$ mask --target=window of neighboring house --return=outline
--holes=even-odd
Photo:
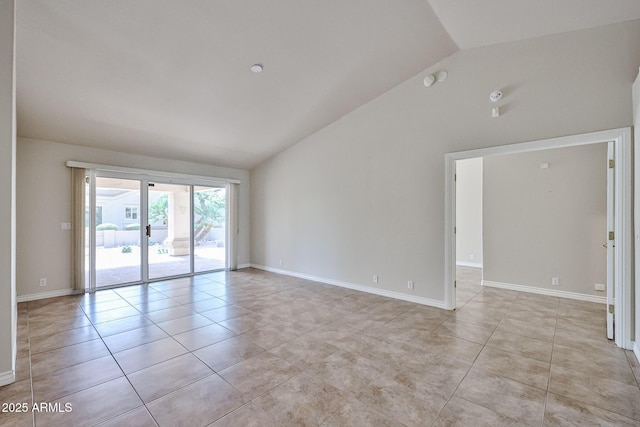
[[[130,207],[125,207],[125,219],[128,220],[137,220],[138,218],[138,208],[137,206],[134,206]]]

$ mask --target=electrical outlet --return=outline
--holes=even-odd
[[[47,279],[45,278],[41,278],[39,282],[39,284],[42,288],[43,287],[47,286]]]
[[[413,290],[414,288],[414,282],[412,281],[408,281],[407,284],[408,289]]]
[[[67,223],[69,222],[65,223],[61,223],[61,230],[71,230],[71,223]]]
[[[473,261],[474,259],[475,261],[475,254],[469,254],[469,259]]]
[[[378,275],[373,275],[373,280],[372,278],[373,283],[376,283],[376,285],[379,281]]]
[[[597,284],[596,282],[595,286],[595,290],[598,291],[605,291],[606,288],[605,284]]]
[[[283,260],[281,259],[279,259],[279,265],[282,266],[283,264]]]
[[[559,278],[555,277],[552,278],[552,283],[550,283],[554,286],[559,286],[560,284],[559,282]]]

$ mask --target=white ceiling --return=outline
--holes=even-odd
[[[428,0],[438,17],[460,49],[465,49],[532,38],[546,35],[585,29],[640,18],[640,1],[635,0],[467,0]]]
[[[249,169],[458,50],[488,44],[492,44],[640,18],[640,0],[374,0],[231,0],[17,0],[17,95],[19,136],[118,150],[133,153]],[[254,75],[249,69],[253,63],[264,63],[264,73]]]

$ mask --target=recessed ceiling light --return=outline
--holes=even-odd
[[[259,73],[263,71],[263,66],[260,64],[255,64],[251,66],[250,70],[255,73]]]

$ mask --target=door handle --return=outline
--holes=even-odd
[[[151,225],[147,225],[146,228],[146,233],[147,237],[151,237]]]

